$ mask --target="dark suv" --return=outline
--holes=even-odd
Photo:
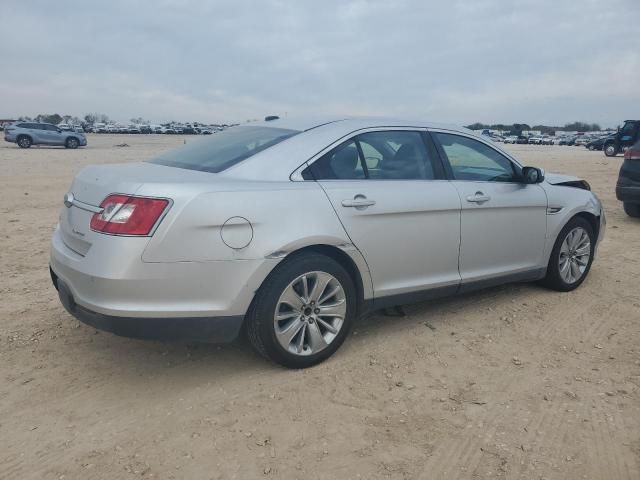
[[[616,190],[617,199],[623,202],[624,209],[627,214],[632,217],[640,217],[640,140],[626,150],[623,163],[620,170]]]
[[[625,120],[624,125],[618,128],[617,132],[604,142],[603,149],[606,156],[615,156],[619,153],[625,152],[627,148],[628,148],[635,144],[640,138],[640,120]]]

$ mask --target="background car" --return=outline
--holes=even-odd
[[[640,138],[640,120],[625,120],[624,125],[618,128],[616,133],[606,140],[603,149],[606,156],[615,156],[619,153],[623,152],[628,148],[636,143]]]
[[[590,142],[590,138],[586,136],[579,136],[575,139],[574,144],[574,146],[585,146]]]
[[[34,145],[64,146],[67,148],[74,149],[80,146],[86,146],[87,142],[85,134],[73,131],[64,131],[55,125],[46,123],[20,122],[5,128],[4,139],[8,142],[15,143],[22,148],[28,148]]]
[[[605,226],[602,206],[581,178],[546,174],[540,169],[523,166],[496,144],[465,129],[418,122],[355,119],[324,122],[288,119],[241,126],[195,141],[148,162],[91,166],[79,172],[65,198],[59,225],[52,239],[50,271],[61,301],[71,314],[95,327],[126,335],[231,341],[244,327],[254,348],[268,358],[289,367],[300,368],[316,364],[333,354],[345,339],[356,318],[372,310],[509,282],[541,280],[558,291],[577,289],[588,273]]]
[[[519,144],[528,144],[529,140],[529,137],[523,135],[519,135],[518,137],[517,135],[516,143]]]
[[[606,141],[612,138],[612,136],[604,136],[606,137],[601,137],[593,139],[590,140],[585,146],[588,150],[592,151],[597,150],[602,150],[604,145]]]
[[[623,206],[626,213],[632,217],[640,218],[640,139],[638,142],[626,150],[624,157],[624,161],[620,169],[619,175],[616,187],[616,196],[618,200],[623,202]]]
[[[507,136],[506,138],[505,136],[504,143],[507,144],[515,144],[517,140],[518,137],[516,136]]]

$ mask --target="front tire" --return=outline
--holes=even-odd
[[[32,145],[32,141],[31,138],[25,135],[24,135],[17,137],[17,143],[20,148],[28,148]]]
[[[614,144],[606,144],[603,148],[605,155],[609,157],[613,157],[617,155],[617,152],[616,148]]]
[[[79,144],[79,140],[74,137],[69,137],[71,138],[68,138],[65,144],[65,147],[70,149],[74,149],[78,148]]]
[[[623,205],[624,210],[627,215],[631,217],[638,218],[640,217],[640,204],[634,203],[624,202]]]
[[[596,237],[591,224],[582,217],[574,217],[563,228],[557,238],[549,260],[546,276],[542,282],[551,289],[565,292],[573,290],[580,286],[589,273],[594,257]]]
[[[347,271],[333,258],[317,253],[299,253],[284,260],[268,277],[258,291],[247,316],[247,332],[249,340],[256,351],[268,359],[289,368],[306,368],[317,364],[328,358],[341,346],[349,332],[356,314],[356,297],[354,283]]]

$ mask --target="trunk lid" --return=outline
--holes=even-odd
[[[90,207],[98,207],[107,196],[115,193],[133,195],[137,193],[144,184],[161,184],[162,186],[154,196],[172,197],[171,192],[167,191],[167,184],[203,183],[203,174],[208,178],[215,175],[141,162],[133,163],[89,166],[80,171],[74,179],[69,192],[73,195],[74,203],[71,207],[63,207],[60,216],[60,227],[64,243],[72,250],[85,257],[98,235],[105,235],[90,230],[90,223],[93,213]]]

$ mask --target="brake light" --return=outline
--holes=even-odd
[[[627,149],[623,157],[627,160],[640,160],[640,149],[632,147],[628,149]]]
[[[149,234],[169,204],[169,200],[125,195],[113,194],[104,199],[100,205],[104,210],[100,213],[93,214],[90,224],[91,229],[98,232],[119,235],[134,235],[145,236]]]

